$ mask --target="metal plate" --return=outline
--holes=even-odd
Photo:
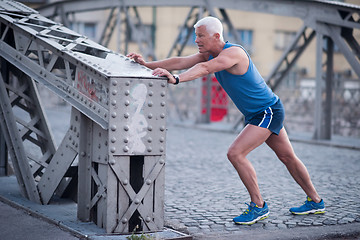
[[[109,130],[110,154],[119,155],[161,155],[165,154],[166,118],[166,106],[167,84],[167,80],[121,78],[117,79],[113,78],[111,81],[110,95]]]

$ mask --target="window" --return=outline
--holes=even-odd
[[[129,34],[129,41],[132,42],[137,42],[137,40],[140,36],[137,34],[142,34],[141,38],[140,39],[144,41],[144,40],[153,41],[155,35],[154,26],[150,24],[142,24],[141,27],[138,25],[136,26],[137,32],[136,30],[134,34],[132,30],[130,27],[128,28]]]
[[[246,49],[251,50],[253,47],[253,30],[243,29],[236,29],[237,34],[240,41],[240,44]],[[234,38],[232,33],[230,32],[228,32],[227,37],[228,38],[224,40],[226,41],[227,39],[230,41],[235,42],[235,38]]]
[[[71,29],[76,32],[85,36],[92,40],[96,40],[97,35],[96,34],[96,23],[86,22],[71,22],[70,25],[70,29]]]
[[[284,31],[279,30],[275,32],[275,49],[280,50],[285,50],[291,43],[296,35],[296,32]]]

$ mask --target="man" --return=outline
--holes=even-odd
[[[227,155],[240,177],[250,195],[251,202],[247,210],[233,219],[236,224],[251,224],[268,217],[269,211],[266,203],[261,196],[255,171],[251,163],[246,157],[250,152],[265,142],[276,154],[279,159],[283,162],[294,179],[301,187],[307,195],[306,203],[299,207],[291,208],[290,212],[294,214],[325,213],[324,202],[317,193],[312,183],[307,169],[295,154],[283,125],[284,115],[283,106],[278,96],[273,93],[260,75],[247,52],[242,46],[224,42],[222,35],[223,29],[221,22],[215,17],[205,17],[197,22],[194,26],[196,35],[196,42],[199,52],[193,55],[184,57],[175,57],[159,61],[147,62],[138,54],[132,53],[127,56],[133,60],[153,70],[153,76],[167,76],[169,82],[175,84],[196,79],[208,74],[214,73],[219,82],[238,108],[244,114],[246,125],[229,148]],[[168,71],[189,69],[177,76],[173,75]]]

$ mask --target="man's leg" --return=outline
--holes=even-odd
[[[261,196],[258,184],[255,170],[250,162],[246,157],[250,152],[260,145],[266,141],[271,134],[270,130],[256,126],[248,124],[241,132],[229,148],[227,156],[231,163],[233,164],[250,195],[251,201],[260,207],[263,207],[264,201]]]
[[[305,166],[299,158],[295,154],[285,129],[283,127],[278,135],[273,134],[266,140],[266,144],[275,152],[278,157],[285,165],[292,176],[295,180],[301,187],[308,196],[316,203],[320,202],[321,200],[315,188],[312,183],[308,172]]]

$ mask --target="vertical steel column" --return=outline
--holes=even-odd
[[[5,139],[1,131],[1,127],[0,129],[0,176],[6,176],[8,173],[8,157],[7,148],[6,144]]]
[[[110,85],[110,96],[108,150],[109,161],[106,181],[102,183],[107,187],[107,202],[105,211],[107,232],[119,232],[124,233],[134,231],[136,226],[140,227],[136,231],[154,231],[161,230],[164,224],[164,169],[165,161],[166,105],[167,85],[166,80],[147,79],[113,78]]]
[[[319,25],[316,37],[316,76],[315,109],[315,113],[314,134],[313,138],[316,139],[321,139],[321,132],[323,121],[324,116],[323,115],[322,99],[323,89],[323,72],[322,68],[323,54],[323,50],[324,46],[323,41],[324,37],[323,32],[319,31],[320,27]]]
[[[6,176],[8,173],[8,153],[5,137],[2,132],[1,125],[0,127],[0,176]],[[1,74],[3,79],[8,79],[9,72],[8,65],[7,61],[6,61],[2,58],[0,58],[1,64]],[[1,111],[0,114],[3,114]],[[2,117],[1,120],[3,119]]]
[[[334,61],[334,45],[333,40],[329,37],[327,38],[326,55],[327,59],[326,64],[326,69],[325,90],[325,94],[324,115],[324,127],[321,135],[322,139],[331,139],[332,131],[332,101],[333,81],[333,77],[334,73],[333,69]]]
[[[323,34],[328,30],[324,25],[318,24],[317,31],[317,51],[316,80],[315,113],[315,120],[314,139],[331,139],[332,121],[332,95],[333,73],[333,54],[334,44],[332,39]],[[326,60],[323,65],[324,52],[325,54]],[[324,40],[326,40],[326,45],[324,44]]]
[[[82,221],[90,221],[91,213],[90,215],[92,192],[91,185],[92,157],[93,159],[92,148],[94,147],[92,143],[92,121],[83,114],[77,111],[76,115],[79,116],[80,126],[79,148],[78,176],[78,219]]]

